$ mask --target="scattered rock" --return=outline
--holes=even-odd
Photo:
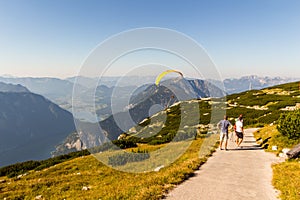
[[[164,168],[164,165],[162,165],[154,169],[155,173],[156,172],[160,171],[160,169]]]
[[[78,151],[83,150],[83,144],[81,140],[79,139],[75,140],[77,141],[73,141],[70,143],[66,143],[65,146],[66,148],[70,149],[74,148]]]
[[[285,148],[281,150],[283,151],[282,152],[285,154],[286,154],[291,150],[289,148]]]
[[[29,175],[26,173],[20,175],[19,176],[18,174],[17,179],[19,179],[24,176]]]
[[[272,146],[272,150],[275,151],[279,150],[278,149],[278,147],[276,146]]]
[[[35,200],[42,200],[43,198],[43,196],[41,195],[39,195],[35,197]]]
[[[285,148],[281,150],[283,151],[280,153],[279,152],[279,157],[281,157],[287,159],[288,157],[287,153],[291,150],[287,148]]]
[[[283,158],[287,158],[287,155],[283,153],[279,153],[279,157]]]
[[[5,183],[7,181],[3,179],[4,180],[0,180],[0,183]]]
[[[89,186],[83,186],[82,189],[82,191],[87,191],[91,189],[91,187]]]
[[[294,147],[289,151],[287,153],[288,158],[289,158],[292,159],[290,158],[295,158],[299,157],[300,153],[300,144],[299,144]]]

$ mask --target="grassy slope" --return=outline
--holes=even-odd
[[[294,81],[294,83],[290,83],[271,87],[266,89],[260,90],[253,90],[227,96],[227,101],[230,105],[227,111],[227,115],[230,117],[236,117],[240,114],[243,114],[245,119],[245,125],[259,125],[268,124],[272,123],[277,120],[282,112],[287,112],[285,111],[279,110],[288,106],[294,106],[298,103],[300,103],[300,98],[299,83]],[[259,108],[254,109],[256,105]],[[237,106],[232,106],[235,104]]]
[[[221,118],[223,117],[221,111],[226,108],[226,112],[233,124],[235,119],[242,113],[244,116],[244,126],[261,126],[272,123],[278,119],[281,113],[286,112],[281,109],[291,106],[296,106],[300,101],[300,94],[298,82],[295,82],[272,87],[261,90],[253,90],[227,96],[227,107],[222,104],[214,104],[221,101],[217,99],[212,100],[188,101],[172,106],[164,112],[162,112],[140,123],[139,126],[135,127],[134,133],[128,132],[130,136],[125,139],[140,143],[160,144],[172,140],[177,131],[183,131],[185,134],[188,133],[194,134],[196,124],[203,124],[205,128],[199,130],[205,132],[209,124],[213,118],[215,124],[220,119],[216,119],[215,116],[211,116],[211,110],[214,106],[214,114]],[[188,128],[183,128],[186,126],[179,126],[181,117]],[[185,110],[189,111],[186,115],[180,111]],[[200,114],[196,113],[199,108]],[[164,124],[159,122],[163,121],[166,120]],[[220,111],[217,115],[216,113]]]
[[[276,189],[280,190],[281,194],[280,196],[282,200],[296,200],[300,199],[300,164],[299,160],[292,160],[277,164],[273,165],[273,180],[272,182]],[[284,137],[280,135],[275,126],[266,126],[254,134],[257,139],[260,143],[266,150],[266,151],[273,152],[278,154],[282,149],[287,147],[290,148],[299,143],[300,143],[300,139],[298,140],[289,140]],[[272,151],[272,146],[278,146],[278,151]]]
[[[201,164],[205,162],[207,158],[214,150],[208,148],[203,157],[199,158],[199,151],[204,139],[199,138],[194,141],[186,152],[174,163],[167,167],[162,169],[158,172],[151,172],[138,174],[121,172],[108,167],[99,162],[92,156],[88,156],[77,158],[37,172],[33,171],[20,179],[9,179],[5,177],[1,177],[0,179],[5,179],[6,183],[1,183],[0,188],[0,199],[7,197],[10,199],[32,199],[41,194],[46,199],[136,199],[158,199],[162,197],[164,193],[187,178],[192,175],[194,170],[198,169]],[[89,186],[92,188],[87,191],[82,191],[82,186]],[[217,138],[213,134],[214,138],[210,138],[215,142]],[[154,148],[149,145],[149,149]],[[147,149],[145,145],[142,148]]]

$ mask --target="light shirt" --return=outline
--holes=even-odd
[[[235,124],[236,126],[236,132],[243,132],[243,122],[239,120],[235,122],[237,123]]]

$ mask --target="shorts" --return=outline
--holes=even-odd
[[[236,132],[236,136],[239,138],[243,139],[243,135],[244,137],[243,132]]]
[[[224,132],[221,131],[220,134],[220,140],[224,140],[224,137],[227,141],[228,139],[228,133]]]

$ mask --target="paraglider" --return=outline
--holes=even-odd
[[[157,76],[155,83],[157,86],[159,85],[160,81],[165,75],[173,72],[177,73],[181,75],[182,78],[183,76],[183,75],[180,71],[174,70],[167,70],[163,72]]]

